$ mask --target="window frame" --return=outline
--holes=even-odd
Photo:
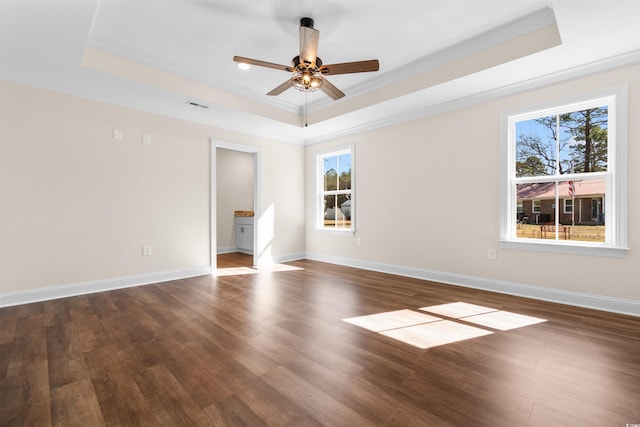
[[[499,244],[500,248],[585,255],[616,257],[623,257],[628,249],[627,244],[627,143],[628,121],[628,84],[585,94],[567,97],[535,105],[522,107],[502,112],[500,118],[500,229]],[[598,172],[592,174],[595,179],[596,175],[605,176],[606,185],[604,210],[607,214],[607,235],[604,243],[575,241],[516,238],[516,179],[515,168],[516,150],[515,143],[517,136],[515,131],[516,123],[525,120],[589,108],[607,104],[609,117],[608,134],[608,160],[606,173]],[[563,181],[575,179],[573,174],[564,174],[559,176],[549,176],[533,177],[531,181]]]
[[[541,213],[542,209],[542,200],[540,199],[533,199],[531,200],[532,204],[532,213]]]
[[[343,235],[346,233],[355,233],[356,206],[355,199],[355,157],[353,144],[348,146],[334,147],[325,151],[320,151],[315,154],[316,162],[316,193],[315,216],[316,230],[328,233],[334,233]],[[323,167],[325,158],[338,156],[350,153],[351,159],[351,188],[349,193],[351,202],[350,213],[350,228],[326,227],[324,223],[324,199],[325,195],[324,186],[324,172]]]
[[[569,199],[565,198],[564,200],[563,198],[563,213],[566,214],[572,214],[573,212],[573,203],[574,199]],[[569,204],[570,201],[571,210],[568,210],[567,208]]]

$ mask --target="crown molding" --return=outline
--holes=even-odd
[[[334,132],[330,132],[314,137],[304,139],[304,145],[312,145],[328,141],[423,118],[466,107],[531,90],[545,87],[575,79],[638,64],[640,63],[640,49],[624,54],[561,71],[525,81],[503,86],[438,104],[432,105],[391,116],[383,120],[374,120],[360,125]],[[415,93],[406,97],[418,96]]]

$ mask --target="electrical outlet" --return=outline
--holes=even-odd
[[[362,240],[360,238],[356,238],[355,244],[357,245],[355,246],[361,246],[362,244]]]
[[[143,246],[142,249],[142,256],[143,256],[147,257],[151,255],[151,246]]]
[[[491,248],[489,249],[488,250],[488,259],[491,260],[496,260],[497,258],[497,253],[496,249]]]
[[[142,137],[142,144],[145,145],[150,145],[151,143],[151,135],[145,134],[143,134]]]

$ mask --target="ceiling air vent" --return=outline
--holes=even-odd
[[[186,102],[188,105],[201,108],[203,109],[207,109],[210,107],[208,106],[192,100],[190,100]]]

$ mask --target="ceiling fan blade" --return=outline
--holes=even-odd
[[[288,80],[286,81],[269,92],[268,91],[267,95],[272,96],[276,96],[280,94],[291,87],[292,87],[291,82],[292,81]]]
[[[233,61],[247,64],[265,67],[285,71],[292,72],[293,68],[289,66],[258,60],[238,56],[234,56]]]
[[[343,63],[323,65],[320,67],[320,71],[322,74],[331,75],[366,72],[379,71],[379,62],[376,58],[376,60],[371,60]]]
[[[323,82],[323,83],[320,89],[322,91],[334,100],[337,100],[345,96],[345,95],[342,91],[332,84],[325,78],[324,77]]]
[[[311,27],[301,26],[299,31],[300,37],[300,63],[306,63],[312,65],[316,63],[318,45],[319,37],[319,31]]]

